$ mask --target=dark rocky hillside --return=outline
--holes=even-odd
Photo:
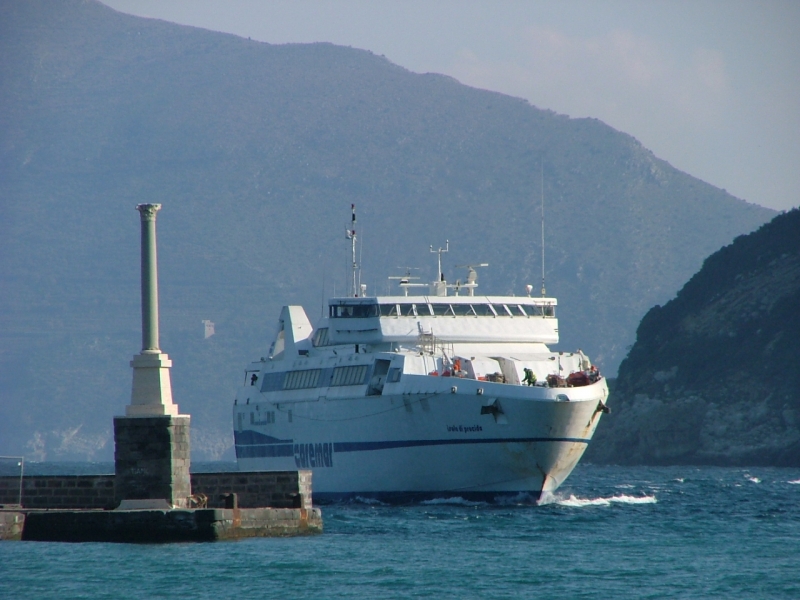
[[[752,234],[741,237],[708,258],[699,272],[687,283],[674,300],[650,310],[640,324],[635,345],[621,365],[614,390],[614,412],[602,424],[587,456],[589,460],[627,464],[687,464],[800,466],[800,208],[781,215]]]
[[[775,212],[745,202],[671,167],[629,136],[593,119],[576,119],[535,108],[523,100],[464,86],[446,76],[412,73],[370,52],[326,44],[273,46],[218,33],[120,14],[92,0],[0,0],[0,453],[52,459],[111,457],[111,417],[122,412],[131,392],[130,358],[140,350],[137,203],[163,203],[158,219],[162,349],[175,360],[172,372],[175,401],[193,417],[193,446],[200,457],[215,458],[231,446],[230,406],[246,362],[265,354],[281,304],[302,304],[316,317],[323,292],[344,291],[348,250],[343,234],[351,201],[357,204],[363,250],[363,278],[370,292],[387,292],[388,279],[402,264],[420,267],[423,280],[435,276],[429,246],[452,242],[444,264],[449,278],[463,277],[453,266],[484,261],[480,292],[523,294],[527,282],[538,288],[540,263],[539,224],[540,168],[543,164],[547,220],[547,292],[558,297],[563,349],[583,348],[605,371],[614,374],[646,309],[670,298],[710,253],[770,219]],[[204,340],[204,319],[214,321],[217,334]]]

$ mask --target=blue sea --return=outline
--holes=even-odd
[[[261,598],[616,598],[800,598],[800,469],[679,467],[641,468],[580,465],[557,493],[541,505],[485,505],[447,498],[419,505],[396,507],[361,502],[323,507],[325,533],[312,537],[197,544],[145,545],[0,542],[0,599],[144,598]],[[42,472],[43,466],[26,465],[26,472]],[[89,467],[71,467],[76,472],[90,472]]]

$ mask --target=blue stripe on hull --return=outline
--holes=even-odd
[[[480,438],[476,439],[439,439],[417,440],[372,441],[364,442],[333,442],[333,453],[359,452],[414,447],[455,445],[472,444],[530,443],[542,443],[557,442],[580,443],[588,444],[591,439],[583,438]],[[272,444],[237,444],[235,446],[237,458],[287,457],[294,456],[294,451],[291,443]],[[293,440],[280,440],[285,443]]]
[[[235,450],[237,458],[259,458],[294,457],[294,448],[292,444],[273,444],[271,445],[236,445]]]
[[[334,442],[334,452],[354,452],[413,447],[451,445],[474,444],[521,443],[548,442],[565,442],[588,443],[590,439],[576,438],[481,438],[477,439],[449,439],[427,440],[405,440],[370,442]]]

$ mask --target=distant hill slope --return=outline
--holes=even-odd
[[[800,209],[779,215],[752,234],[741,237],[708,258],[701,269],[668,304],[650,310],[640,324],[635,345],[621,365],[613,396],[614,411],[600,428],[587,456],[592,460],[625,464],[691,464],[800,466]]]
[[[273,46],[218,33],[120,14],[94,1],[0,0],[0,257],[0,453],[53,458],[110,457],[111,416],[122,412],[130,397],[130,357],[139,351],[138,202],[161,202],[164,207],[158,218],[162,348],[174,359],[173,382],[176,402],[193,416],[193,446],[202,458],[218,456],[231,446],[230,404],[247,360],[265,355],[281,304],[303,304],[316,317],[323,292],[344,291],[348,250],[343,234],[351,201],[357,204],[363,251],[363,278],[372,293],[388,291],[387,277],[403,264],[422,268],[423,281],[435,275],[428,246],[452,242],[445,263],[448,278],[464,277],[453,265],[488,261],[480,276],[480,292],[524,294],[524,284],[540,282],[539,199],[542,164],[547,221],[547,292],[559,298],[563,349],[583,348],[606,372],[614,373],[646,308],[668,300],[711,252],[771,218],[774,212],[745,202],[670,167],[629,136],[593,119],[572,119],[530,106],[523,100],[464,86],[446,76],[412,73],[366,51],[323,44]],[[203,339],[204,319],[215,322],[216,335]]]

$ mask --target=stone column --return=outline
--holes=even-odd
[[[159,346],[158,299],[156,235],[155,221],[160,204],[141,204],[136,207],[141,217],[141,287],[142,309],[142,351],[129,363],[133,368],[132,396],[124,417],[114,417],[115,443],[115,495],[121,509],[170,508],[186,508],[191,493],[190,474],[190,416],[179,414],[177,405],[173,403],[170,376],[171,361],[166,353],[162,353]]]
[[[130,363],[134,370],[131,403],[126,408],[126,416],[141,416],[178,415],[178,406],[173,403],[170,376],[171,361],[166,353],[162,353],[159,344],[157,261],[156,238],[156,216],[161,204],[141,204],[136,207],[141,217],[141,286],[142,308],[142,351]]]
[[[156,223],[157,211],[161,209],[161,204],[140,204],[135,207],[140,212],[141,220],[141,299],[142,321],[142,352],[159,352],[158,288],[156,233]]]

